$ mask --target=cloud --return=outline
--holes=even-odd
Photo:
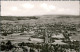
[[[55,10],[57,8],[53,5],[48,5],[45,3],[44,3],[40,5],[42,8],[48,11]]]
[[[46,8],[49,6],[45,3],[43,3],[42,5],[41,3],[41,7]]]
[[[19,8],[15,6],[10,8],[12,11],[17,11],[18,9]]]
[[[34,8],[34,5],[33,5],[29,3],[26,3],[22,5],[22,7],[27,8]]]
[[[56,7],[52,5],[51,6],[50,4],[49,9],[54,10]]]

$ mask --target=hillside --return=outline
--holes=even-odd
[[[72,28],[72,24],[74,24],[74,27],[78,30],[78,29],[80,29],[80,16],[71,16],[69,15],[69,16],[63,15],[63,16],[62,15],[42,15],[42,16],[2,16],[0,17],[0,24],[3,24],[3,28],[8,29],[4,27],[4,25],[11,29],[12,28],[12,24],[15,29],[15,26],[20,26],[21,25],[27,26],[27,25],[34,25],[34,26],[39,24],[53,24],[53,23],[58,23],[59,24],[60,23],[60,24],[63,23],[63,24],[67,24],[67,25],[70,24],[70,28]],[[74,39],[77,38],[74,35],[72,39]],[[80,36],[80,34],[79,35],[77,34],[77,36]],[[55,27],[56,30],[57,26]],[[69,27],[65,25],[64,26]],[[77,32],[77,31],[74,31]],[[9,24],[11,24],[9,25]],[[11,26],[10,25],[11,25]],[[10,27],[9,27],[10,26]],[[60,26],[59,26],[60,27]],[[64,27],[63,28],[64,28]],[[61,29],[60,30],[61,30]]]

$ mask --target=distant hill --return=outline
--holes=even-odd
[[[42,15],[40,16],[0,16],[0,22],[2,20],[15,21],[19,21],[17,20],[21,21],[19,20],[23,21],[21,20],[25,21],[30,22],[32,21],[33,23],[35,19],[37,23],[49,23],[60,22],[73,23],[80,23],[80,16],[67,15]]]
[[[19,20],[24,20],[35,19],[39,19],[37,17],[33,16],[0,16],[0,20],[14,20],[12,21]]]

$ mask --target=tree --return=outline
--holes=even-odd
[[[10,42],[12,41],[8,41],[6,44],[6,48],[7,50],[11,50],[13,47],[12,43]]]

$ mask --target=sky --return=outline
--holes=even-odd
[[[1,0],[0,2],[0,17],[1,15]]]
[[[1,16],[29,16],[42,15],[51,15],[49,14],[54,15],[79,15],[79,1],[1,1]]]

